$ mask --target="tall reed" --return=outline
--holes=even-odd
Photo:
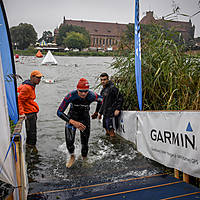
[[[150,29],[152,30],[145,33],[142,39],[142,76],[143,106],[143,110],[200,110],[200,58],[189,56],[185,54],[181,40],[174,40],[174,34],[168,30],[167,34],[159,27],[154,27]],[[138,110],[138,107],[135,78],[135,66],[133,45],[130,45],[131,51],[125,55],[121,51],[119,56],[115,57],[115,60],[112,64],[112,68],[116,69],[117,71],[113,77],[116,84],[120,90],[124,95],[124,109],[129,110]]]

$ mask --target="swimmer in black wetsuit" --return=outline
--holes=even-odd
[[[90,117],[89,112],[90,108],[90,104],[95,101],[97,102],[96,110],[92,117],[97,116],[102,103],[102,97],[95,93],[89,90],[89,84],[87,80],[83,78],[81,78],[78,83],[77,86],[77,90],[74,90],[67,94],[60,105],[58,109],[57,114],[60,118],[66,121],[65,132],[66,145],[69,152],[71,156],[69,162],[65,164],[67,168],[70,168],[73,164],[75,160],[74,149],[75,149],[74,144],[76,131],[77,127],[80,131],[81,143],[82,147],[81,152],[83,159],[87,159],[88,149],[88,144],[90,133]],[[68,113],[67,116],[64,112],[68,106],[70,103],[70,108]]]

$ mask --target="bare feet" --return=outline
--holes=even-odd
[[[74,164],[75,160],[75,156],[73,155],[72,154],[69,160],[66,164],[66,167],[69,168]]]

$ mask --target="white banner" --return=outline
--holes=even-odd
[[[144,156],[156,161],[168,167],[175,168],[187,174],[200,178],[200,112],[185,111],[179,112],[180,111],[169,112],[137,112],[138,120],[137,145],[138,151],[142,153]]]
[[[121,112],[120,121],[120,126],[117,132],[119,135],[127,140],[133,142],[136,146],[136,141],[137,125],[137,120],[136,111],[123,111]]]

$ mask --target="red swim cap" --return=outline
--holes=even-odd
[[[88,79],[82,78],[81,78],[78,83],[77,85],[77,89],[86,90],[90,89],[89,88],[89,84],[87,80]]]

